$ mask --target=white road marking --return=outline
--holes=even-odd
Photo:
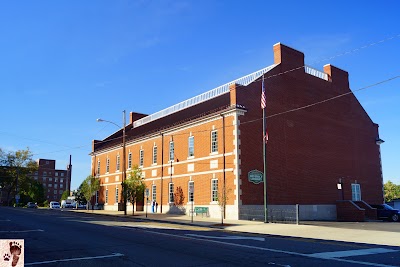
[[[59,262],[77,261],[86,260],[99,259],[115,257],[119,257],[124,256],[124,254],[118,253],[112,253],[114,254],[101,256],[87,257],[76,258],[64,259],[54,260],[38,262],[29,263],[25,263],[25,266],[30,265],[37,265],[54,263]]]
[[[18,233],[33,232],[43,232],[45,231],[40,229],[37,229],[33,230],[20,230],[16,231],[18,230],[12,231],[0,231],[0,233]]]
[[[200,241],[220,244],[244,248],[254,249],[264,251],[268,251],[277,253],[281,253],[298,256],[312,258],[317,258],[311,255],[314,255],[312,254],[306,254],[294,252],[275,249],[246,245],[226,242],[214,240],[199,238],[187,236],[182,236],[171,234],[151,231],[149,230],[142,230],[149,233],[150,233],[167,236],[177,237],[179,238],[190,239]],[[328,260],[342,262],[357,264],[364,265],[382,267],[395,267],[397,266],[375,263],[367,262],[351,260],[336,258],[329,258],[325,260]]]
[[[268,265],[272,265],[286,267],[292,267],[289,265],[283,265],[271,262],[269,262]]]
[[[367,249],[353,250],[341,251],[327,252],[310,254],[311,257],[321,258],[325,259],[338,258],[343,257],[360,256],[374,254],[384,253],[397,252],[397,250],[386,249],[382,248],[375,248],[371,249]]]
[[[265,238],[252,237],[236,236],[209,236],[205,235],[189,234],[185,234],[188,236],[200,237],[205,238],[218,239],[235,240],[252,240],[261,241],[265,241]]]

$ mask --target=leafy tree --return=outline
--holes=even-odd
[[[393,184],[390,180],[384,184],[384,194],[385,202],[389,202],[393,200],[393,199],[397,199],[400,198],[400,185]]]
[[[35,202],[39,204],[42,204],[45,200],[46,202],[45,188],[44,190],[43,184],[35,180],[31,180],[31,183],[28,191],[26,192],[29,197],[29,200]]]
[[[77,190],[73,191],[73,196],[75,196],[75,202],[78,204],[85,204],[86,206],[87,201],[82,191],[82,183]]]
[[[82,183],[80,187],[83,195],[88,203],[87,204],[91,201],[90,200],[95,193],[95,192],[99,190],[100,186],[100,180],[95,177],[91,175],[89,175]],[[87,209],[89,209],[89,205],[87,205]]]
[[[134,215],[134,204],[137,202],[142,200],[144,196],[144,191],[146,187],[144,183],[144,180],[142,176],[141,169],[136,165],[134,165],[132,170],[123,184],[123,191],[124,197],[131,202],[133,207],[132,211],[133,211],[132,215]]]
[[[21,198],[26,198],[32,181],[30,174],[37,170],[37,166],[36,162],[32,160],[32,154],[28,148],[25,150],[20,150],[13,152],[7,152],[7,153],[0,149],[0,184],[2,191],[6,193],[7,199],[7,204],[10,205],[12,195],[13,191],[16,194],[23,194]]]
[[[70,191],[69,190],[65,190],[62,195],[61,197],[61,201],[60,202],[63,200],[66,200],[70,195]]]
[[[175,206],[180,207],[182,207],[184,204],[185,197],[182,189],[180,186],[178,186],[175,191],[174,194],[174,202]]]

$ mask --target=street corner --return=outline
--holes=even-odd
[[[24,266],[24,239],[0,239],[0,267],[8,267],[10,266],[15,267]]]

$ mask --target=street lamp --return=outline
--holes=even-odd
[[[377,137],[375,141],[376,145],[380,145],[384,143],[385,141],[381,139],[378,137],[378,139]]]
[[[125,139],[126,117],[126,112],[127,111],[123,110],[123,126],[122,130],[123,134],[122,140],[123,154],[122,175],[122,184],[121,182],[122,189],[121,202],[123,202],[124,210],[124,215],[127,215],[127,199],[125,195],[126,194],[124,186],[124,183],[126,179],[126,165],[125,167],[126,162],[126,158]],[[98,117],[97,122],[107,122],[113,124],[119,128],[121,128],[119,125],[111,121],[106,120],[99,118]]]

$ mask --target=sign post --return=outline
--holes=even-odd
[[[148,188],[145,189],[146,203],[146,218],[147,218],[148,204],[149,190]]]
[[[193,223],[193,219],[194,207],[193,208],[194,204],[194,198],[195,197],[193,197],[191,205],[192,206],[191,209],[191,223]],[[193,183],[189,183],[189,193],[193,195],[194,196],[194,185]]]

